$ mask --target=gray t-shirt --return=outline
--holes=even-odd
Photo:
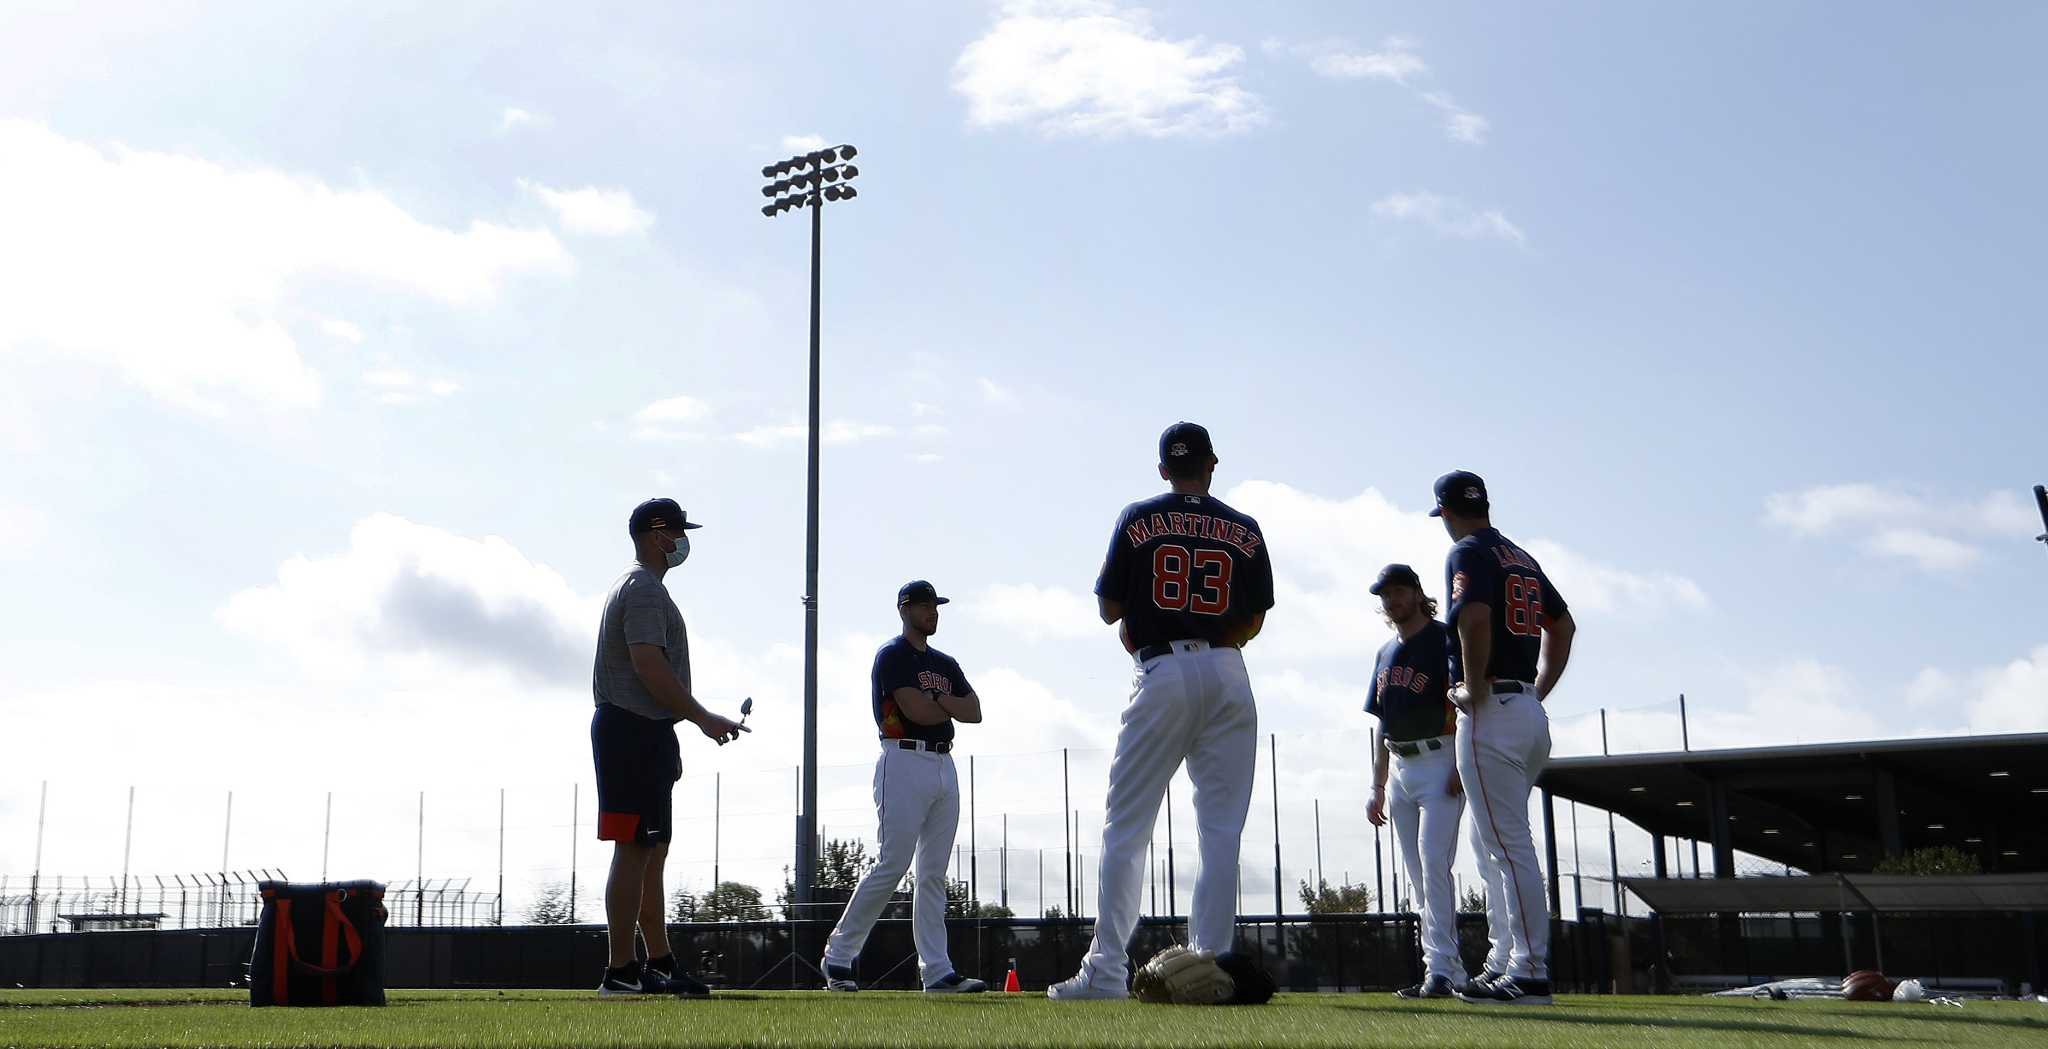
[[[638,715],[664,721],[677,721],[675,714],[652,697],[632,667],[628,645],[649,644],[664,648],[668,663],[687,690],[691,682],[687,636],[682,616],[659,577],[642,566],[635,565],[614,584],[606,598],[598,637],[593,678],[595,704],[610,703]]]

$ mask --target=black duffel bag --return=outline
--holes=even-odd
[[[251,1006],[384,1005],[384,885],[370,880],[306,884],[266,881],[259,884],[263,904],[249,974]]]

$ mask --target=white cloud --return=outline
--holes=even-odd
[[[1031,641],[1050,640],[1087,640],[1106,641],[1115,637],[1115,629],[1101,622],[1094,596],[1058,587],[1044,587],[1031,584],[996,583],[987,587],[964,605],[963,612],[976,620],[1003,628],[1005,632]]]
[[[787,135],[782,137],[781,144],[783,148],[798,154],[816,151],[825,148],[828,143],[823,137],[815,134]]]
[[[895,435],[896,429],[890,425],[844,420],[831,420],[826,423],[820,435],[821,443],[829,445],[842,445]],[[808,426],[802,423],[790,424],[761,426],[733,434],[732,440],[758,448],[772,448],[807,440]]]
[[[1289,46],[1274,40],[1265,45],[1269,53],[1287,52],[1307,60],[1311,71],[1327,78],[1352,80],[1367,79],[1386,81],[1407,88],[1421,101],[1437,109],[1445,117],[1444,131],[1451,140],[1472,145],[1482,145],[1491,127],[1489,119],[1462,106],[1442,90],[1423,90],[1413,82],[1429,73],[1430,67],[1416,51],[1414,42],[1404,37],[1388,37],[1378,50],[1363,50],[1339,40]]]
[[[385,366],[365,371],[361,377],[364,384],[377,392],[372,395],[373,404],[393,406],[415,403],[421,400],[423,394],[438,397],[449,396],[461,390],[460,383],[446,378],[427,380],[404,368]]]
[[[576,234],[613,237],[644,233],[655,222],[655,216],[637,205],[630,192],[624,189],[589,187],[568,190],[556,189],[521,178],[518,183],[522,189],[537,197],[555,213],[557,220],[565,231]]]
[[[600,600],[577,595],[557,571],[528,559],[507,541],[495,536],[473,539],[382,512],[359,521],[351,530],[348,550],[325,558],[294,557],[279,566],[276,583],[238,591],[217,611],[217,619],[229,629],[290,652],[311,668],[340,675],[366,675],[382,681],[429,679],[451,667],[483,665],[527,679],[565,685],[586,679]]]
[[[1967,569],[1982,560],[1983,550],[1971,539],[1988,538],[2010,541],[2035,534],[2040,525],[2037,511],[2011,491],[1994,491],[1973,502],[1959,499],[1937,499],[1894,485],[1849,483],[1817,486],[1805,490],[1772,494],[1765,499],[1766,520],[1799,536],[1810,537],[1845,534],[1859,537],[1857,546],[1870,554],[1907,561],[1930,574]]]
[[[1654,609],[1704,610],[1710,604],[1704,591],[1690,578],[1664,571],[1643,574],[1625,571],[1597,563],[1556,543],[1538,539],[1524,545],[1568,597],[1574,609],[1602,612]]]
[[[921,418],[935,416],[942,414],[941,409],[934,405],[923,402],[913,402],[911,409],[912,418]]]
[[[1975,694],[1969,706],[1969,729],[1975,733],[2048,732],[2048,645],[2040,645],[2026,655],[2000,666],[1977,671],[1969,677],[1969,691]]]
[[[0,452],[22,454],[42,449],[44,442],[41,424],[27,396],[16,382],[0,383]]]
[[[1374,202],[1370,208],[1376,216],[1393,220],[1419,222],[1441,234],[1466,239],[1500,239],[1519,245],[1526,244],[1526,236],[1500,210],[1475,208],[1453,198],[1426,191],[1411,193],[1393,193]]]
[[[1952,571],[1969,567],[1981,558],[1981,553],[1976,547],[1915,528],[1882,529],[1868,538],[1863,545],[1870,553],[1909,560],[1926,572]]]
[[[539,129],[551,126],[553,122],[549,116],[517,107],[505,107],[501,112],[498,130],[500,134],[508,134],[522,127],[528,127]]]
[[[459,232],[422,222],[374,189],[336,189],[317,180],[272,170],[224,167],[194,156],[76,142],[33,122],[0,119],[0,223],[8,242],[0,257],[0,286],[8,289],[9,307],[0,311],[0,355],[45,354],[104,367],[158,398],[208,415],[226,415],[231,400],[277,411],[303,408],[320,400],[320,379],[302,358],[285,322],[292,299],[302,288],[320,281],[355,281],[471,308],[492,303],[506,279],[526,272],[567,272],[572,260],[553,234],[475,221]]]
[[[1472,144],[1483,144],[1491,125],[1487,119],[1460,106],[1446,94],[1439,92],[1428,92],[1421,95],[1424,100],[1444,114],[1446,120],[1445,129],[1447,136],[1456,141]]]
[[[661,440],[692,439],[703,435],[693,426],[710,420],[711,410],[709,404],[700,399],[685,395],[678,395],[654,402],[640,409],[632,416],[633,436],[641,440]]]
[[[360,344],[364,339],[364,334],[357,325],[342,319],[329,318],[320,322],[320,330],[332,339],[353,344]]]
[[[1859,483],[1816,487],[1799,492],[1773,494],[1766,499],[1767,519],[1800,534],[1820,535],[1852,522],[1859,523],[1875,519],[1893,519],[1918,516],[1923,506],[1917,498],[1873,485]]]
[[[926,452],[928,453],[917,453],[910,456],[911,461],[921,464],[931,464],[943,461],[943,456],[939,454]]]
[[[1240,47],[1196,38],[1173,40],[1160,36],[1146,10],[1119,7],[1105,0],[1015,0],[1005,4],[994,26],[964,49],[955,66],[953,88],[969,101],[969,123],[982,128],[1022,123],[1052,134],[1159,137],[1240,133],[1265,121],[1261,99],[1240,86],[1232,72],[1244,59]]]
[[[48,518],[44,512],[34,506],[0,504],[0,560],[19,559],[27,556],[48,532]]]
[[[1413,49],[1412,41],[1399,37],[1388,37],[1378,51],[1360,51],[1335,42],[1303,49],[1309,53],[1310,68],[1319,75],[1337,79],[1379,79],[1406,85],[1410,78],[1428,71],[1428,65]]]
[[[1016,398],[1013,392],[986,377],[979,377],[977,383],[985,400],[992,405],[1007,406],[1015,403]]]
[[[1383,564],[1398,562],[1414,566],[1425,581],[1425,590],[1442,601],[1441,566],[1449,544],[1440,522],[1428,517],[1424,506],[1405,511],[1372,487],[1349,499],[1330,499],[1276,482],[1254,480],[1235,485],[1223,500],[1258,519],[1275,554],[1276,607],[1258,645],[1286,658],[1311,659],[1356,649],[1361,639],[1381,638],[1386,630],[1366,589]],[[1536,537],[1522,544],[1535,555],[1580,616],[1651,615],[1697,611],[1709,603],[1704,591],[1689,578],[1668,573],[1643,574],[1605,564],[1553,542]]]

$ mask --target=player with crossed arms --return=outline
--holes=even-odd
[[[1128,945],[1138,919],[1146,851],[1168,780],[1185,761],[1194,785],[1201,861],[1190,918],[1191,949],[1175,948],[1170,984],[1200,984],[1227,999],[1234,981],[1241,995],[1259,981],[1242,959],[1228,954],[1233,943],[1240,839],[1250,799],[1256,759],[1257,712],[1240,647],[1257,635],[1274,600],[1271,564],[1258,523],[1208,494],[1217,461],[1206,429],[1185,421],[1168,428],[1159,442],[1159,472],[1172,490],[1126,507],[1118,522],[1095,589],[1104,623],[1122,623],[1122,640],[1137,662],[1131,699],[1124,711],[1109,775],[1094,939],[1077,975],[1048,989],[1053,1000],[1127,998]],[[1201,1000],[1195,992],[1177,988],[1170,1001]]]
[[[1447,621],[1455,635],[1450,650],[1452,688],[1448,697],[1459,710],[1456,732],[1457,764],[1482,848],[1478,859],[1489,883],[1506,889],[1488,893],[1489,927],[1510,937],[1507,972],[1495,981],[1474,980],[1456,992],[1462,1001],[1479,1004],[1551,1004],[1548,964],[1549,913],[1528,816],[1528,796],[1549,757],[1552,739],[1543,703],[1565,671],[1576,630],[1567,605],[1534,558],[1493,528],[1484,480],[1467,471],[1454,471],[1435,482],[1436,509],[1454,543],[1446,561]]]

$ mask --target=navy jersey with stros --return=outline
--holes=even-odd
[[[1533,557],[1489,526],[1456,542],[1446,560],[1446,590],[1451,599],[1447,615],[1452,681],[1466,681],[1462,645],[1458,640],[1457,626],[1461,611],[1468,603],[1481,602],[1488,606],[1492,639],[1490,665],[1480,677],[1493,680],[1535,682],[1543,627],[1567,611],[1566,603]]]
[[[1094,591],[1098,596],[1121,603],[1132,646],[1138,649],[1163,642],[1196,639],[1218,644],[1235,643],[1251,619],[1273,607],[1273,576],[1267,549],[1256,520],[1209,496],[1169,492],[1128,506],[1119,519]]]
[[[1382,737],[1394,741],[1413,741],[1451,734],[1456,730],[1456,711],[1447,699],[1448,675],[1447,631],[1442,624],[1432,619],[1411,637],[1389,640],[1379,651],[1364,710],[1380,719]]]
[[[919,724],[907,717],[898,707],[893,695],[898,688],[912,688],[929,693],[934,690],[948,695],[965,696],[973,691],[959,664],[949,656],[928,646],[922,652],[908,640],[900,636],[883,645],[877,652],[872,672],[872,696],[873,712],[881,737],[887,739],[911,739],[932,742],[952,741],[956,727],[951,719],[932,725]]]

